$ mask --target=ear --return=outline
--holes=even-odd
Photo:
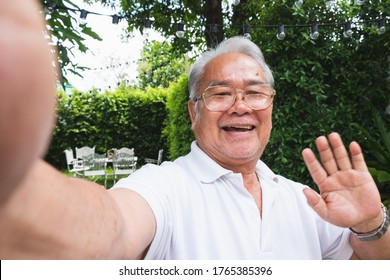
[[[193,126],[195,122],[196,116],[196,110],[195,108],[196,102],[192,100],[189,100],[187,104],[188,108],[188,110],[190,117],[192,125]]]

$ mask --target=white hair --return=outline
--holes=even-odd
[[[239,53],[244,54],[254,59],[263,69],[266,80],[266,82],[272,86],[274,85],[274,79],[270,68],[265,61],[263,54],[258,46],[250,40],[244,37],[240,36],[236,36],[223,41],[214,49],[209,50],[203,53],[197,61],[193,64],[189,73],[189,81],[188,83],[190,95],[190,99],[195,99],[199,91],[200,83],[203,76],[205,67],[210,61],[219,56],[228,53]]]

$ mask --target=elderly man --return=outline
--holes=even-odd
[[[322,164],[315,157],[311,150],[305,149],[302,154],[310,172],[321,193],[319,195],[307,187],[275,174],[260,159],[271,133],[274,91],[272,74],[257,46],[245,38],[231,38],[220,44],[216,49],[205,53],[192,67],[189,78],[190,96],[188,107],[196,140],[192,145],[190,154],[159,166],[148,165],[127,178],[120,181],[108,192],[92,182],[65,177],[39,158],[45,150],[54,118],[55,75],[52,70],[50,53],[41,33],[44,24],[35,11],[36,1],[17,0],[10,2],[0,1],[0,114],[0,152],[9,164],[0,167],[0,258],[52,258],[78,259],[82,258],[179,259],[390,259],[390,235],[387,229],[389,221],[387,210],[381,206],[379,193],[368,171],[359,146],[355,141],[349,145],[351,160],[337,132],[316,140]]]

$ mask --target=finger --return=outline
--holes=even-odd
[[[355,141],[351,143],[349,147],[351,154],[352,162],[354,169],[364,171],[368,171],[368,168],[364,159],[364,156],[361,149],[360,145],[356,142]]]
[[[321,136],[316,139],[316,145],[323,165],[328,174],[331,175],[338,171],[338,166],[334,157],[333,151],[332,150],[326,137],[322,136]]]
[[[345,147],[339,134],[334,132],[335,133],[331,133],[328,137],[329,142],[332,148],[334,157],[337,164],[340,170],[347,170],[352,168],[352,165],[347,151]]]
[[[312,177],[314,182],[320,187],[320,186],[324,180],[325,181],[328,176],[327,172],[325,170],[321,165],[314,154],[312,150],[308,148],[307,148],[302,151],[302,156],[311,176]]]
[[[320,195],[313,190],[309,188],[304,188],[306,189],[303,189],[304,194],[306,197],[308,203],[314,210],[319,216],[325,219],[327,215],[327,209],[325,201],[322,199]]]

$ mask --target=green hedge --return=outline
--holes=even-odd
[[[180,78],[177,83],[173,84],[170,89],[171,90],[167,100],[167,104],[168,116],[165,124],[164,135],[167,140],[169,148],[169,159],[173,160],[182,155],[187,154],[190,150],[190,144],[195,139],[192,132],[190,118],[187,107],[187,103],[189,99],[188,78],[186,74],[183,74]]]
[[[126,147],[134,148],[136,154],[141,165],[145,157],[156,158],[160,148],[167,149],[166,143],[162,137],[162,131],[167,114],[166,107],[167,89],[148,89],[144,91],[129,87],[120,86],[114,93],[108,91],[101,93],[96,90],[86,93],[75,90],[69,95],[60,91],[58,95],[58,121],[54,131],[53,140],[45,159],[59,169],[66,168],[65,156],[63,152],[65,149],[86,146],[95,146],[98,153],[105,153],[108,149]]]

